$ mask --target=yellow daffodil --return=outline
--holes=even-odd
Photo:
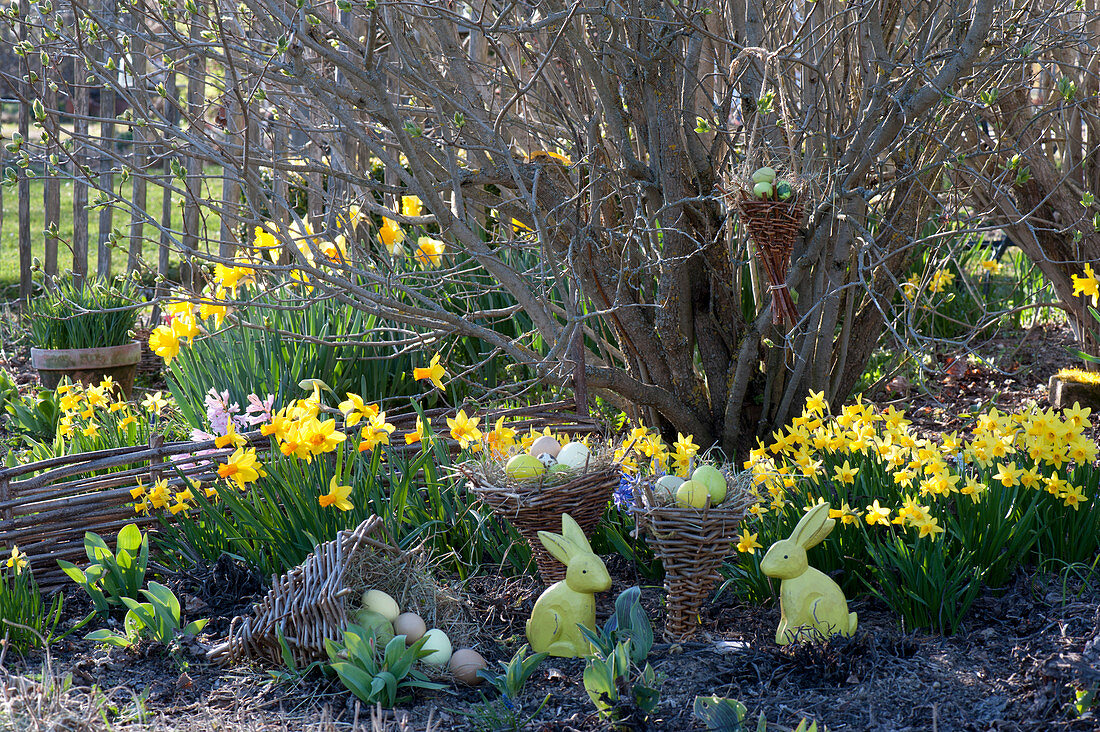
[[[179,340],[173,333],[171,327],[164,325],[160,325],[151,332],[148,342],[151,351],[156,355],[164,359],[166,365],[170,365],[171,361],[178,355],[180,348]]]
[[[352,491],[352,487],[347,485],[339,485],[335,476],[333,476],[329,484],[329,491],[319,497],[319,504],[323,507],[333,506],[342,511],[348,511],[355,507],[348,498]]]
[[[366,404],[361,396],[348,392],[350,393],[346,393],[347,399],[343,401],[338,405],[338,409],[345,415],[345,425],[349,427],[354,426],[364,419],[368,420],[379,413],[379,406]]]
[[[405,238],[405,233],[396,221],[388,218],[383,218],[383,224],[379,232],[378,237],[379,242],[383,244],[390,255],[395,256],[399,255],[402,251],[401,245]]]
[[[26,554],[20,551],[17,545],[13,545],[11,555],[7,561],[7,567],[13,569],[15,574],[19,576],[28,565]]]
[[[944,532],[944,528],[939,526],[937,518],[930,516],[926,516],[921,519],[913,523],[914,527],[918,528],[920,538],[931,536],[934,541],[937,535]]]
[[[834,473],[835,479],[842,484],[854,484],[854,479],[860,469],[851,467],[848,460],[845,460],[844,464],[835,468]]]
[[[757,540],[758,534],[754,533],[749,533],[747,529],[742,531],[737,546],[737,550],[742,553],[755,554],[755,549],[763,547]]]
[[[476,417],[469,417],[465,414],[464,410],[460,410],[454,419],[448,417],[446,421],[450,430],[451,436],[458,441],[461,449],[466,449],[473,442],[477,442],[481,440],[482,434],[477,428],[480,418]]]
[[[417,217],[421,215],[422,211],[422,201],[417,195],[403,195],[401,198],[401,212],[403,216],[410,217]]]
[[[445,242],[426,236],[420,236],[417,241],[417,248],[415,254],[416,261],[424,268],[436,268],[440,266],[442,262],[442,256],[445,250]]]
[[[873,526],[877,524],[886,525],[890,525],[889,517],[890,513],[890,509],[879,505],[878,499],[875,499],[872,504],[867,506],[864,516],[865,521],[869,526]]]
[[[1090,298],[1094,306],[1100,305],[1100,279],[1098,279],[1097,274],[1093,269],[1091,264],[1087,263],[1084,268],[1084,273],[1082,276],[1076,275],[1072,275],[1073,289],[1073,296],[1079,295]]]
[[[231,455],[226,463],[219,466],[218,473],[221,478],[234,481],[243,490],[249,482],[253,482],[266,475],[258,462],[254,448],[237,448],[235,452]]]
[[[806,400],[805,407],[806,411],[816,414],[824,414],[828,407],[823,390],[815,393],[811,390]]]
[[[428,367],[422,367],[414,368],[413,374],[414,380],[428,380],[441,390],[445,390],[441,379],[447,375],[444,368],[440,363],[440,354],[436,353],[432,358]]]
[[[404,435],[406,445],[410,445],[422,441],[427,435],[423,418],[417,415],[415,431]]]
[[[984,260],[979,263],[981,268],[990,275],[997,275],[1001,273],[1003,266],[1001,263],[995,260]]]
[[[381,412],[369,418],[367,424],[361,432],[361,441],[358,448],[359,453],[372,450],[377,444],[390,445],[390,434],[394,432],[395,426],[387,422],[385,412]]]
[[[147,396],[140,404],[148,411],[159,416],[165,408],[169,405],[169,401],[165,399],[161,391],[158,391],[153,394]]]

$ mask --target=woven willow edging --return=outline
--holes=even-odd
[[[462,474],[468,478],[467,488],[474,493],[500,517],[509,520],[529,544],[544,583],[550,585],[565,578],[566,567],[548,553],[537,536],[539,531],[557,532],[561,530],[561,515],[567,512],[588,536],[592,534],[603,515],[614,491],[621,479],[621,471],[617,464],[602,470],[592,471],[563,484],[536,484],[528,491],[513,490],[491,484],[477,469],[462,469]]]
[[[743,519],[755,500],[748,490],[751,477],[750,473],[732,474],[723,470],[727,480],[727,498],[718,506],[701,509],[660,504],[652,490],[651,481],[642,481],[636,486],[634,511],[639,529],[647,533],[649,542],[664,568],[667,611],[665,633],[671,640],[682,640],[694,634],[699,626],[699,613],[710,592],[720,578],[720,567],[731,551]]]
[[[141,484],[147,488],[158,479],[166,479],[172,490],[181,490],[185,481],[213,482],[218,479],[217,463],[233,452],[233,448],[217,448],[214,441],[163,443],[163,437],[154,436],[147,446],[124,447],[63,456],[0,470],[0,549],[7,551],[17,545],[27,556],[37,582],[44,587],[52,587],[68,581],[56,562],[62,559],[83,566],[87,559],[84,548],[84,534],[89,531],[104,535],[110,544],[116,532],[128,523],[135,523],[144,529],[158,524],[156,515],[141,516],[133,511],[131,491]],[[259,452],[269,446],[269,439],[256,432],[243,435]]]

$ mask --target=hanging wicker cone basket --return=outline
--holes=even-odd
[[[363,589],[380,589],[391,595],[403,610],[419,613],[429,627],[441,627],[457,644],[469,636],[470,629],[463,602],[440,588],[426,571],[420,551],[407,552],[393,547],[381,518],[372,515],[354,529],[339,531],[336,539],[319,545],[305,561],[274,581],[272,588],[250,615],[233,618],[227,640],[209,651],[207,655],[211,661],[226,664],[247,659],[259,659],[278,664],[282,658],[279,636],[281,632],[297,664],[303,665],[328,659],[324,639],[340,641],[352,611],[358,607]]]
[[[548,585],[565,579],[566,567],[547,552],[538,538],[538,531],[560,532],[563,513],[568,513],[588,536],[595,530],[621,480],[621,470],[617,463],[604,463],[571,480],[555,483],[548,480],[522,485],[486,476],[485,471],[478,467],[461,469],[468,481],[467,487],[498,516],[511,522],[529,544],[544,583]]]
[[[802,206],[795,196],[786,201],[759,199],[741,189],[736,202],[743,223],[756,247],[758,257],[768,277],[773,298],[773,322],[779,324],[785,321],[792,327],[798,319],[798,313],[785,283],[789,268],[793,247],[798,238],[803,212]]]
[[[733,474],[723,470],[727,480],[727,496],[720,505],[701,509],[663,504],[654,494],[651,482],[641,482],[636,486],[634,511],[639,528],[646,532],[655,554],[662,562],[665,574],[666,608],[665,634],[670,640],[679,641],[692,636],[699,628],[699,613],[710,593],[720,578],[720,567],[730,554],[745,516],[754,501],[748,489],[751,477],[749,473]]]

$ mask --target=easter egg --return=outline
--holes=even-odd
[[[537,459],[548,469],[557,463],[556,459],[548,453],[542,453],[537,455]]]
[[[558,463],[555,463],[549,467],[547,472],[550,474],[566,473],[570,473],[574,470],[572,467]]]
[[[658,496],[665,497],[671,500],[675,497],[677,490],[686,480],[676,475],[664,475],[656,481],[655,488],[655,492]]]
[[[557,457],[558,463],[574,469],[586,467],[589,460],[590,454],[588,449],[583,443],[575,442],[570,442],[562,447]]]
[[[773,187],[771,183],[767,182],[761,182],[754,185],[753,192],[757,198],[766,199],[771,198],[773,191]]]
[[[530,455],[538,456],[545,453],[550,455],[551,457],[556,458],[561,450],[561,446],[557,439],[549,435],[542,435],[533,442],[529,450]]]
[[[777,198],[782,201],[789,200],[793,194],[793,190],[790,184],[785,181],[779,181],[776,185],[775,189]]]
[[[529,454],[522,453],[512,457],[506,464],[505,471],[508,477],[517,480],[528,480],[536,478],[541,475],[546,471],[546,467],[535,457]]]
[[[719,470],[712,466],[708,465],[701,465],[693,471],[690,479],[703,484],[709,494],[712,505],[716,505],[725,499],[727,491],[727,482],[725,477]]]
[[[426,633],[424,637],[426,639],[423,646],[423,651],[429,651],[431,652],[420,660],[429,665],[441,667],[449,661],[452,655],[452,646],[450,640],[444,632],[437,628],[433,628]]]
[[[373,589],[364,593],[362,604],[363,609],[372,611],[384,617],[387,621],[391,623],[397,618],[400,613],[400,609],[396,601],[388,594],[379,590]]]
[[[450,670],[458,681],[469,686],[479,685],[484,679],[477,672],[487,667],[487,662],[478,652],[465,647],[454,652],[449,663]]]
[[[369,631],[373,631],[378,647],[385,647],[395,636],[394,627],[387,619],[378,613],[370,610],[364,609],[359,611],[356,618],[357,624]]]
[[[777,173],[772,167],[761,167],[752,174],[752,181],[754,184],[765,183],[771,183],[776,180]]]
[[[425,621],[415,613],[407,612],[399,615],[393,624],[394,630],[397,635],[404,635],[406,638],[406,643],[410,645],[420,639],[425,634],[427,630]]]
[[[703,484],[693,480],[688,480],[681,484],[676,492],[676,500],[679,505],[685,507],[691,507],[699,509],[704,508],[708,499],[708,492]]]

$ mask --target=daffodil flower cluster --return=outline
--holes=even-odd
[[[754,448],[744,467],[752,472],[757,505],[751,510],[758,516],[785,507],[790,491],[801,483],[811,494],[832,484],[844,496],[844,487],[854,485],[861,471],[872,470],[895,483],[885,493],[906,494],[901,506],[890,506],[876,498],[867,506],[834,505],[829,515],[847,525],[863,520],[869,527],[897,525],[916,530],[920,537],[935,536],[945,531],[932,507],[937,498],[960,494],[977,503],[993,485],[1046,491],[1074,510],[1089,497],[1067,479],[1075,465],[1091,464],[1097,457],[1097,444],[1084,434],[1091,411],[1076,405],[1059,416],[1055,411],[1035,409],[1006,414],[994,409],[977,417],[970,434],[948,433],[938,442],[913,436],[904,413],[890,407],[881,411],[862,401],[844,407],[836,417],[828,414],[822,393],[811,395],[802,413],[790,426],[773,434],[772,443]],[[866,480],[862,488],[873,490]]]
[[[660,434],[643,426],[636,426],[628,432],[614,454],[615,460],[620,463],[624,472],[633,475],[651,475],[656,476],[671,474],[686,478],[694,467],[694,460],[700,448],[695,444],[691,435],[677,434],[677,439],[671,446],[665,443]]]
[[[170,403],[159,392],[146,398],[141,404],[139,409],[124,399],[121,391],[112,378],[107,377],[98,384],[90,387],[64,380],[57,388],[58,404],[61,414],[58,424],[57,434],[61,440],[72,443],[72,451],[89,451],[128,444],[135,444],[147,440],[147,429],[150,416],[159,416]]]

